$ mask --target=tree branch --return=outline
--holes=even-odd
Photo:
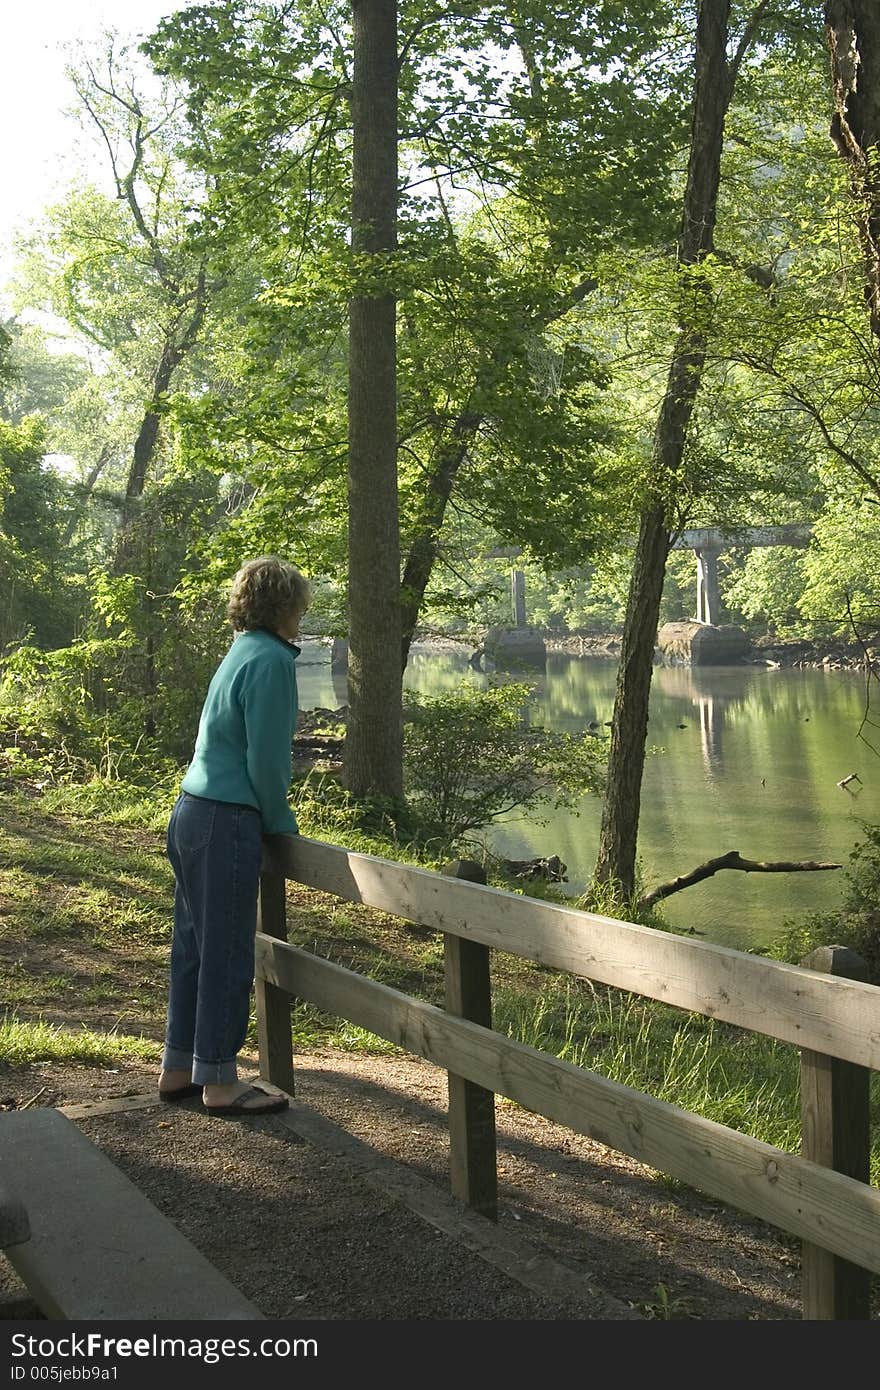
[[[643,909],[685,888],[710,877],[722,869],[735,869],[747,872],[771,872],[820,871],[842,868],[840,863],[808,861],[783,861],[765,862],[743,859],[736,850],[704,862],[689,873],[661,885],[639,899],[638,908]]]
[[[770,8],[771,0],[760,0],[755,9],[749,17],[744,28],[740,41],[733,59],[730,61],[728,70],[730,75],[731,85],[735,82],[742,62],[768,9]]]

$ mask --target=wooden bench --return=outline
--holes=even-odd
[[[0,1113],[0,1246],[40,1308],[49,1319],[79,1320],[260,1320],[263,1316],[66,1116],[51,1108]]]
[[[22,1243],[30,1238],[30,1225],[26,1210],[22,1202],[4,1184],[0,1183],[0,1251],[9,1246]]]

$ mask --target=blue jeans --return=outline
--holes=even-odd
[[[225,1084],[237,1080],[237,1055],[246,1037],[252,983],[259,880],[262,857],[262,820],[256,809],[194,797],[182,791],[172,811],[167,834],[167,853],[175,873],[174,926],[171,953],[169,999],[163,1068],[191,1070],[193,1081],[199,1084]]]

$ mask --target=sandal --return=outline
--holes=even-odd
[[[226,1105],[210,1105],[203,1102],[203,1108],[206,1113],[219,1116],[240,1116],[255,1115],[260,1116],[277,1112],[288,1108],[289,1102],[286,1096],[273,1096],[257,1087],[249,1086],[236,1100]],[[269,1103],[263,1105],[247,1104],[257,1097]]]
[[[203,1088],[200,1084],[194,1083],[166,1091],[159,1090],[159,1096],[161,1101],[165,1103],[175,1103],[202,1094]]]

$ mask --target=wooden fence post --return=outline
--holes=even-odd
[[[453,1194],[490,1220],[497,1221],[497,1183],[494,1093],[450,1072],[448,1076],[451,1186]],[[491,997],[489,948],[480,943],[445,934],[445,1006],[447,1012],[491,1028]],[[484,884],[487,876],[481,865],[469,860],[456,860],[444,866],[442,873]]]
[[[260,1072],[260,1076],[290,1095],[294,1094],[294,1081],[291,1012],[291,997],[289,992],[257,977],[255,985]],[[287,934],[285,876],[272,872],[261,873],[258,915],[258,931],[286,942]]]
[[[801,1055],[800,1085],[802,1134],[801,1156],[860,1181],[869,1182],[870,1148],[869,1069],[803,1048]],[[804,1242],[802,1248],[802,1284],[803,1318],[810,1320],[861,1320],[870,1319],[871,1272],[836,1256],[823,1248]],[[803,967],[855,980],[867,979],[866,961],[844,946],[830,946],[816,949],[800,962]]]

